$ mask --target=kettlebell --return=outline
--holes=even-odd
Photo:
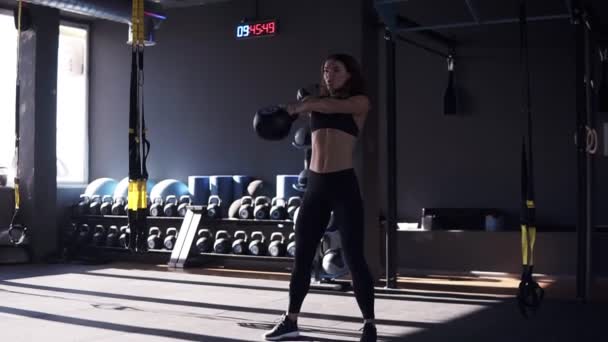
[[[220,230],[216,232],[214,247],[214,252],[220,254],[226,254],[230,253],[231,249],[230,248],[231,243],[230,242],[230,236],[226,230]]]
[[[64,246],[71,246],[77,241],[78,233],[78,227],[75,223],[71,223],[63,228],[61,231],[62,233],[61,238],[62,236],[62,242]]]
[[[212,219],[217,219],[221,218],[221,198],[217,195],[211,195],[208,200],[207,212],[207,216]]]
[[[93,242],[94,246],[103,246],[106,240],[106,230],[104,226],[99,224],[95,226],[95,231],[93,235]]]
[[[234,254],[241,255],[246,254],[248,250],[247,241],[247,235],[245,231],[241,230],[234,232],[234,240],[232,244],[232,253]]]
[[[150,228],[147,240],[147,243],[148,249],[161,249],[162,247],[161,232],[160,228],[155,226]]]
[[[269,214],[271,201],[269,197],[265,196],[259,196],[255,199],[254,206],[254,218],[260,220],[267,219],[269,218]]]
[[[192,202],[190,195],[182,195],[179,199],[179,205],[177,210],[178,216],[183,217],[185,217],[186,213],[187,213],[188,207]]]
[[[166,236],[163,242],[164,249],[171,250],[174,248],[178,232],[177,228],[171,227],[167,228],[165,235],[167,235]]]
[[[125,215],[126,212],[125,207],[126,203],[126,199],[124,197],[120,196],[115,198],[114,199],[114,203],[112,206],[111,211],[112,215]]]
[[[124,248],[128,248],[129,247],[130,229],[127,225],[120,227],[120,231],[119,242],[120,247]]]
[[[289,257],[295,257],[296,247],[295,238],[295,234],[293,231],[289,236],[289,242],[286,249],[286,252]]]
[[[301,206],[301,201],[300,197],[294,196],[289,198],[287,205],[287,209],[288,215],[291,220],[294,220],[295,210]]]
[[[100,208],[100,214],[105,216],[106,215],[110,215],[113,203],[113,199],[112,196],[108,195],[104,195],[102,198],[102,202]]]
[[[82,193],[79,197],[79,201],[76,206],[75,208],[76,214],[76,216],[83,216],[88,214],[89,210],[90,201],[90,197]]]
[[[92,234],[91,230],[88,224],[81,224],[79,228],[78,239],[78,243],[81,245],[87,244],[90,241]]]
[[[161,216],[164,212],[162,209],[163,203],[163,199],[159,197],[157,197],[152,199],[152,203],[150,207],[149,212],[150,216],[152,216],[156,217]]]
[[[307,186],[308,174],[309,173],[308,169],[303,169],[299,174],[297,184],[293,184],[292,187],[297,191],[301,192],[305,192]]]
[[[271,203],[271,207],[269,215],[271,220],[284,220],[287,216],[287,212],[285,200],[286,199],[274,197]]]
[[[268,247],[268,254],[274,257],[279,257],[284,255],[285,253],[285,238],[283,234],[279,232],[273,232],[271,235],[270,239],[270,243]]]
[[[208,229],[200,229],[197,233],[198,238],[195,244],[200,254],[201,253],[209,253],[213,252],[214,248],[214,239],[212,234],[210,230]]]
[[[93,195],[89,204],[89,214],[92,215],[100,215],[101,197],[100,195]]]
[[[293,122],[297,119],[297,115],[290,115],[286,110],[286,109],[280,106],[270,106],[261,109],[256,112],[254,117],[253,124],[254,131],[263,139],[275,141],[284,139],[289,135]]]
[[[118,243],[119,235],[119,231],[117,226],[115,225],[111,225],[108,230],[108,233],[106,237],[106,246],[109,247],[117,247]]]
[[[168,195],[165,200],[163,210],[164,215],[168,217],[172,217],[177,216],[177,211],[178,201],[176,196],[174,195]]]
[[[233,201],[229,208],[228,213],[228,218],[238,218],[238,213],[240,209],[241,204],[241,200],[240,198],[234,201]]]
[[[251,234],[250,241],[248,248],[251,255],[258,256],[265,255],[266,251],[266,243],[264,234],[260,231],[256,231]]]
[[[243,196],[241,199],[241,205],[238,212],[238,215],[240,219],[251,219],[253,218],[253,214],[254,206],[253,197],[249,196]]]

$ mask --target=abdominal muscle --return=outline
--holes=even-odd
[[[327,173],[353,168],[353,151],[356,141],[355,137],[342,131],[335,129],[327,128],[317,130],[312,133],[312,152],[311,161],[309,166],[310,170],[319,173]]]

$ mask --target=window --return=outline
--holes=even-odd
[[[57,84],[57,184],[83,184],[88,182],[88,55],[88,29],[69,25],[61,25],[59,38]]]
[[[57,89],[57,184],[85,184],[88,180],[88,29],[68,24],[60,25],[58,56]],[[9,168],[12,163],[14,153],[15,107],[15,89],[17,54],[17,32],[15,28],[12,13],[8,12],[0,12],[0,49],[6,52],[0,53],[0,168]]]
[[[17,52],[17,32],[15,28],[12,14],[9,12],[0,12],[0,49],[3,51],[0,55],[0,168],[7,168],[11,166],[14,153],[15,135],[15,95]]]

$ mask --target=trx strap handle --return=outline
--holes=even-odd
[[[143,52],[144,44],[144,0],[133,0],[132,35],[132,50],[130,92],[129,130],[128,134],[129,140],[129,172],[128,205],[129,239],[128,246],[131,251],[142,252],[147,250],[146,232],[147,222],[147,192],[146,185],[148,177],[146,162],[150,145],[146,138],[143,101],[143,64],[144,56]]]
[[[20,214],[20,190],[19,167],[20,124],[20,117],[19,113],[20,103],[20,81],[19,72],[20,50],[20,43],[22,20],[23,7],[22,0],[18,0],[17,19],[17,67],[15,101],[15,145],[13,165],[13,169],[15,173],[14,178],[14,198],[15,204],[14,211],[8,231],[8,236],[12,245],[20,245],[24,244],[29,240],[27,234],[27,227],[18,222],[21,221]]]
[[[527,130],[527,136],[523,139],[521,155],[521,218],[522,272],[517,299],[520,310],[524,316],[528,317],[530,311],[536,311],[540,305],[544,296],[544,291],[532,277],[534,260],[533,255],[534,245],[536,241],[536,228],[534,182],[532,143],[532,122],[530,84],[530,75],[528,53],[528,39],[526,7],[526,1],[522,0],[520,7],[520,26],[521,60],[523,68],[523,106],[522,110],[526,116]]]

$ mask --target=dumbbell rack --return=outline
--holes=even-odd
[[[286,239],[293,230],[293,222],[289,220],[228,219],[230,218],[214,219],[203,216],[196,230],[206,228],[215,233],[219,230],[226,230],[232,237],[237,230],[245,230],[249,238],[252,231],[261,231],[265,236],[268,246],[270,235],[274,232],[282,232]],[[288,256],[276,257],[265,255],[260,256],[231,254],[201,253],[194,248],[190,253],[188,264],[211,264],[223,266],[235,265],[256,268],[272,269],[289,265],[293,262],[293,258]],[[79,227],[82,224],[87,224],[92,228],[100,224],[106,227],[113,225],[120,227],[128,224],[128,219],[126,215],[84,215],[80,216],[72,216],[71,222]],[[77,256],[93,256],[105,259],[125,259],[125,253],[129,253],[128,249],[119,247],[97,246],[89,244],[84,246],[77,246]],[[166,236],[166,230],[170,227],[175,227],[179,231],[185,217],[148,216],[146,230],[155,226],[161,230],[162,236]],[[145,255],[137,257],[140,261],[148,258],[155,261],[169,260],[172,250],[162,249],[150,249]]]

